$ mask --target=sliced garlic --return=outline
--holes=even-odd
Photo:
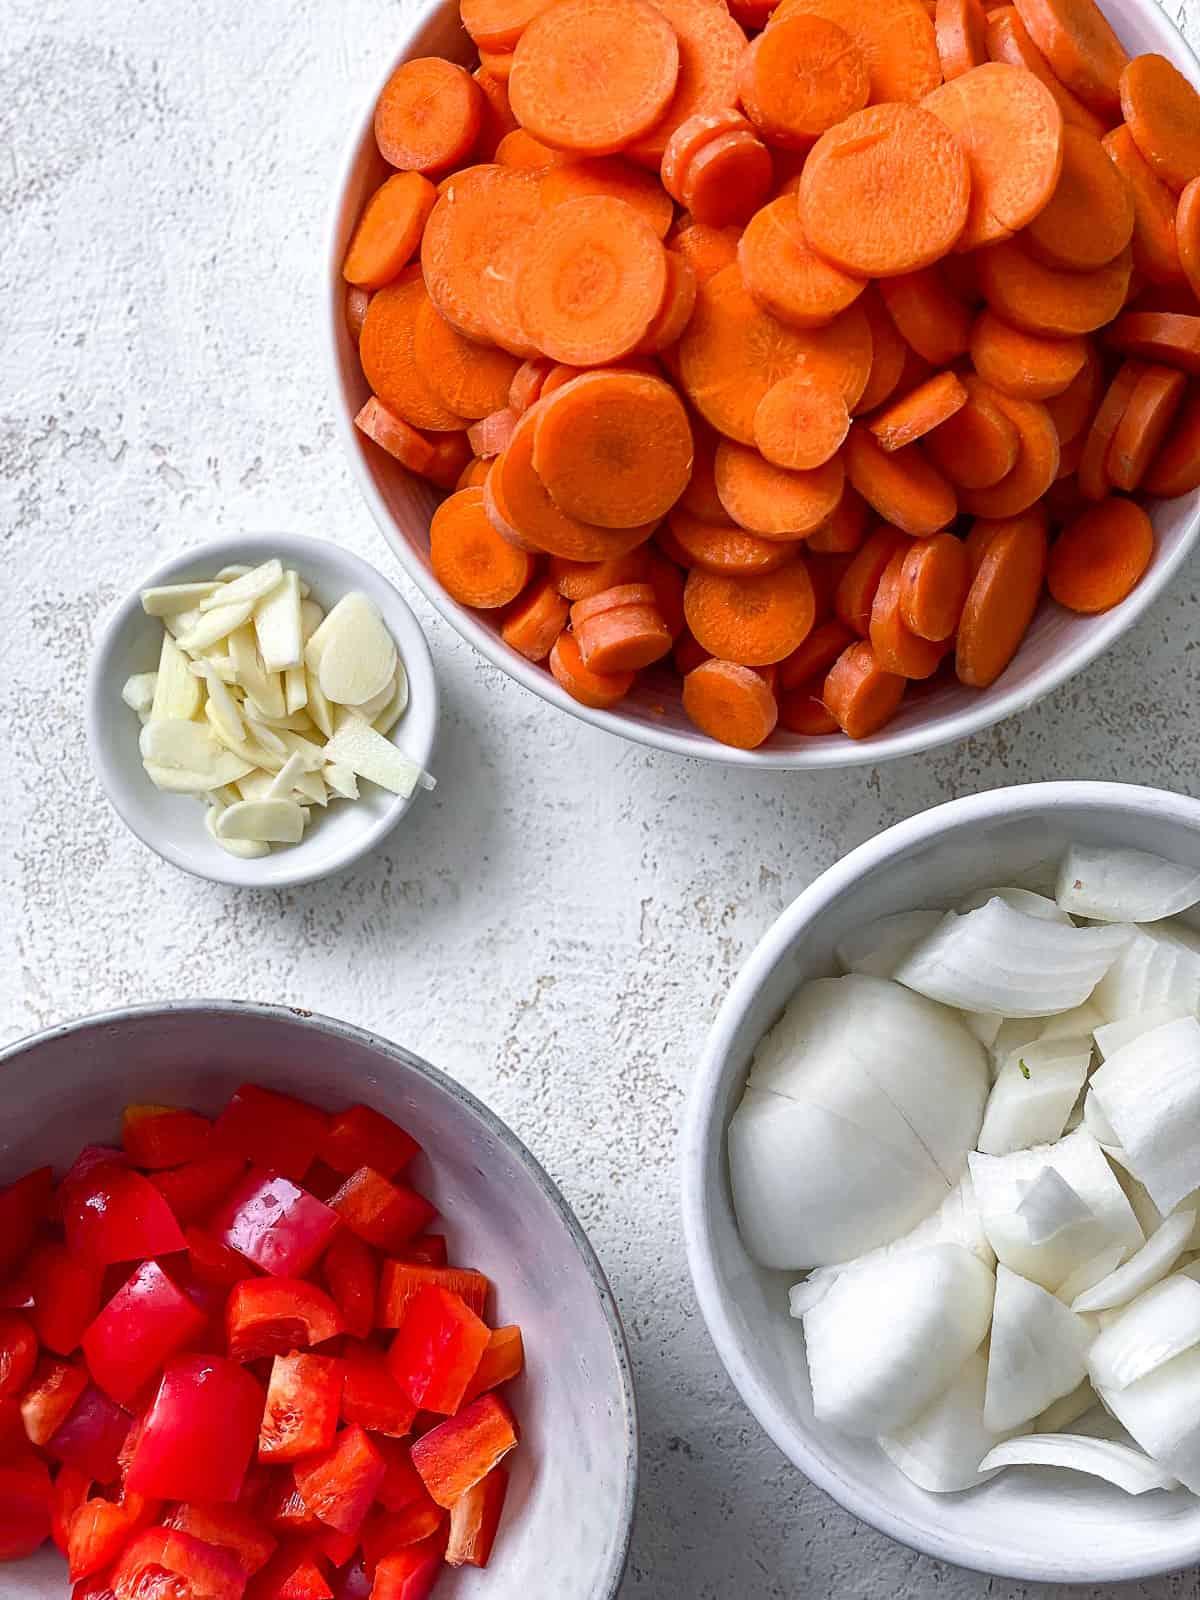
[[[398,662],[391,696],[384,708],[371,722],[378,733],[387,736],[408,707],[409,689],[407,675],[402,663]]]
[[[254,620],[260,657],[267,672],[281,672],[301,666],[303,646],[301,623],[301,604],[299,579],[295,571],[289,570],[282,579],[257,605]]]
[[[341,599],[328,614],[309,643],[309,649],[319,645],[318,676],[322,691],[331,702],[357,708],[390,687],[397,662],[396,646],[375,605],[362,593],[352,592]]]
[[[202,687],[190,674],[185,656],[169,633],[164,633],[156,679],[154,696],[150,711],[152,717],[159,720],[176,719],[186,721],[197,716],[203,701]]]
[[[270,854],[270,848],[266,842],[222,838],[217,834],[216,824],[222,814],[229,807],[213,804],[206,809],[205,820],[206,828],[216,844],[228,853],[241,859],[256,859]]]
[[[282,564],[278,559],[271,559],[223,586],[222,590],[200,601],[200,610],[206,613],[220,606],[247,603],[256,604],[269,594],[282,582],[284,574]]]
[[[332,707],[321,689],[316,671],[306,665],[307,705],[309,713],[317,727],[326,739],[332,738],[334,730],[334,720]]]
[[[197,608],[204,601],[225,587],[220,580],[151,587],[141,592],[142,608],[148,616],[164,617]]]
[[[157,678],[157,672],[148,672],[129,676],[122,689],[122,700],[132,711],[150,713],[154,701]]]
[[[273,780],[267,792],[267,798],[290,798],[293,790],[297,784],[297,780],[304,771],[304,760],[299,754],[295,753],[289,756],[283,767]]]
[[[191,654],[200,653],[238,629],[248,620],[253,610],[253,601],[244,601],[239,603],[222,605],[203,613],[195,626],[179,636],[177,641],[181,650]]]
[[[359,792],[356,774],[350,768],[329,762],[322,770],[323,779],[333,793],[340,797],[351,799],[359,799]]]
[[[216,836],[223,840],[246,840],[267,843],[298,843],[304,833],[305,817],[302,808],[291,800],[267,798],[260,800],[239,802],[223,811],[215,821]]]
[[[308,691],[306,671],[302,662],[300,664],[289,668],[284,673],[284,682],[285,702],[287,713],[291,715],[304,709],[308,703]]]
[[[252,625],[237,629],[230,637],[230,652],[239,681],[246,693],[268,716],[286,716],[286,709],[281,681],[277,673],[267,673],[258,654],[256,634]]]
[[[348,767],[357,774],[404,798],[411,796],[422,776],[422,769],[363,720],[351,717],[344,722],[325,748],[325,760]]]

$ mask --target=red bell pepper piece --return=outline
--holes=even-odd
[[[320,1344],[342,1332],[342,1321],[336,1305],[321,1289],[301,1279],[251,1278],[233,1286],[226,1305],[226,1325],[229,1353],[236,1361],[246,1362]]]
[[[291,1470],[281,1468],[276,1482],[266,1502],[264,1514],[271,1528],[283,1535],[318,1534],[324,1526],[307,1505],[296,1486]]]
[[[311,1354],[293,1353],[274,1358],[258,1442],[258,1459],[265,1462],[283,1462],[328,1449],[336,1434],[342,1386],[342,1368],[338,1361]]]
[[[410,1446],[405,1442],[390,1437],[381,1437],[375,1441],[388,1467],[377,1493],[377,1501],[385,1511],[394,1512],[403,1510],[415,1503],[424,1502],[428,1497],[423,1481],[411,1461]]]
[[[174,1507],[163,1520],[165,1526],[191,1535],[232,1554],[248,1577],[259,1571],[276,1551],[278,1540],[240,1506],[228,1505],[181,1504]]]
[[[374,1574],[383,1559],[397,1549],[422,1542],[437,1532],[448,1514],[425,1493],[421,1501],[415,1502],[399,1512],[373,1512],[364,1525],[361,1534],[363,1557],[368,1573]]]
[[[426,1541],[397,1550],[383,1558],[376,1569],[370,1600],[427,1600],[438,1580],[443,1566],[444,1537],[439,1533]]]
[[[330,1448],[318,1455],[296,1463],[292,1470],[297,1489],[313,1514],[330,1526],[347,1533],[357,1533],[366,1517],[386,1470],[386,1463],[359,1425],[350,1425],[339,1434]]]
[[[107,1484],[118,1476],[120,1452],[133,1422],[132,1416],[94,1385],[88,1384],[72,1410],[44,1446],[47,1452],[55,1460],[74,1465],[90,1473],[94,1481]]]
[[[257,1438],[264,1402],[263,1392],[254,1378],[235,1362],[214,1356],[184,1356],[168,1361],[156,1395],[144,1421],[127,1478],[128,1492],[187,1502],[231,1502],[237,1499]]]
[[[31,1313],[34,1305],[28,1261],[26,1261],[19,1270],[0,1282],[0,1308],[19,1310]]]
[[[116,1600],[218,1600],[241,1600],[246,1587],[245,1575],[235,1557],[228,1551],[206,1543],[187,1533],[159,1526],[142,1532],[128,1544],[111,1577]]]
[[[355,1338],[365,1340],[373,1330],[379,1278],[376,1260],[368,1245],[347,1229],[342,1229],[334,1238],[321,1261],[321,1273],[340,1311],[346,1332]]]
[[[12,1398],[23,1392],[32,1376],[38,1357],[38,1339],[30,1320],[18,1311],[0,1311],[0,1398]]]
[[[117,1402],[129,1402],[155,1377],[167,1359],[200,1334],[207,1318],[155,1261],[149,1260],[138,1267],[85,1331],[82,1341],[83,1353],[94,1381]]]
[[[66,1555],[68,1548],[69,1527],[72,1516],[87,1499],[92,1485],[91,1475],[82,1469],[65,1463],[59,1469],[54,1479],[51,1506],[51,1535],[58,1548]]]
[[[341,1186],[344,1175],[337,1172],[319,1159],[313,1162],[304,1177],[303,1184],[310,1194],[327,1203],[330,1198]]]
[[[488,1474],[519,1443],[513,1413],[499,1396],[488,1392],[461,1412],[430,1430],[414,1443],[411,1457],[433,1499],[449,1509],[459,1497]]]
[[[401,1127],[377,1111],[360,1104],[352,1106],[336,1114],[330,1119],[327,1133],[319,1151],[321,1158],[333,1169],[343,1174],[350,1174],[362,1167],[369,1167],[389,1178],[393,1177],[409,1163],[421,1148]]]
[[[149,1180],[128,1166],[123,1159],[102,1161],[85,1171],[63,1179],[63,1219],[67,1244],[73,1255],[101,1266],[182,1251],[186,1246],[182,1231],[163,1195]]]
[[[348,1228],[369,1244],[383,1250],[398,1248],[426,1228],[437,1214],[436,1209],[422,1196],[407,1185],[395,1183],[369,1167],[360,1167],[341,1186],[328,1203]]]
[[[450,1510],[450,1530],[445,1559],[452,1566],[469,1565],[482,1568],[488,1564],[500,1522],[508,1486],[508,1472],[502,1464],[493,1469],[486,1477],[466,1491]]]
[[[320,1532],[310,1537],[310,1546],[318,1559],[327,1561],[336,1568],[344,1567],[358,1551],[358,1535],[348,1534],[324,1525]]]
[[[227,1288],[247,1277],[247,1260],[203,1229],[193,1225],[185,1228],[188,1251],[188,1263],[193,1279],[213,1286]]]
[[[49,1165],[32,1171],[0,1191],[0,1276],[6,1276],[19,1266],[32,1245],[38,1223],[46,1214],[53,1186],[53,1173]]]
[[[171,1170],[152,1173],[149,1180],[163,1196],[181,1226],[202,1220],[211,1213],[245,1171],[247,1162],[238,1155],[214,1154]]]
[[[75,1584],[71,1592],[71,1600],[116,1600],[115,1594],[111,1586],[112,1573],[94,1575]]]
[[[285,1176],[253,1168],[232,1191],[209,1223],[210,1231],[221,1242],[267,1273],[279,1277],[302,1277],[315,1265],[339,1225],[336,1213]]]
[[[99,1262],[73,1253],[59,1244],[43,1243],[35,1248],[28,1265],[29,1279],[34,1301],[31,1318],[40,1342],[57,1354],[68,1355],[78,1348],[84,1331],[97,1314],[101,1302],[103,1267]]]
[[[408,1242],[398,1253],[399,1259],[404,1262],[426,1265],[436,1267],[445,1267],[449,1258],[445,1236],[437,1233],[425,1233],[418,1236]]]
[[[388,1368],[418,1408],[450,1416],[460,1408],[467,1388],[490,1341],[490,1330],[460,1296],[430,1285],[422,1290],[409,1308],[388,1352]]]
[[[132,1104],[125,1107],[122,1124],[122,1142],[124,1150],[132,1163],[141,1168],[154,1170],[174,1168],[199,1160],[208,1154],[211,1124],[206,1118],[188,1110],[152,1104]]]
[[[424,1287],[435,1286],[460,1296],[478,1317],[483,1316],[491,1283],[484,1275],[469,1269],[440,1268],[387,1259],[382,1265],[376,1322],[378,1327],[399,1328],[403,1322],[409,1307]]]
[[[259,1166],[283,1174],[299,1184],[326,1136],[328,1119],[324,1113],[298,1099],[247,1083],[237,1090],[214,1125],[212,1139],[213,1149],[244,1157]]]
[[[471,1380],[464,1396],[464,1404],[493,1388],[518,1376],[523,1369],[524,1359],[523,1342],[520,1327],[507,1326],[491,1331],[489,1343]]]
[[[28,1447],[29,1441],[25,1431],[19,1399],[15,1397],[0,1398],[0,1462],[9,1461],[24,1454]]]
[[[50,1534],[51,1522],[52,1485],[46,1464],[30,1454],[23,1458],[0,1466],[0,1562],[22,1559],[37,1550]]]
[[[139,1496],[129,1496],[118,1502],[91,1498],[76,1510],[69,1525],[68,1550],[69,1578],[74,1582],[101,1572],[115,1563],[129,1538],[152,1522],[160,1509],[158,1503]]]
[[[333,1592],[307,1543],[303,1542],[297,1545],[281,1547],[265,1567],[251,1580],[246,1593],[246,1600],[332,1600]]]
[[[88,1386],[88,1375],[82,1367],[48,1357],[40,1357],[31,1382],[21,1399],[20,1408],[26,1434],[33,1446],[44,1447],[67,1418]]]
[[[397,1438],[405,1436],[410,1432],[417,1408],[389,1371],[385,1353],[373,1346],[347,1341],[343,1349],[342,1362],[344,1376],[340,1414],[346,1423],[356,1423],[370,1431]]]

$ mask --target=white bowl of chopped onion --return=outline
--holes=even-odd
[[[1058,783],[1011,788],[954,801],[898,825],[856,849],[803,892],[763,937],[719,1011],[693,1084],[683,1155],[683,1210],[691,1272],[710,1333],[740,1395],[790,1461],[849,1510],[906,1545],[947,1561],[1019,1581],[1111,1583],[1173,1571],[1200,1561],[1200,1119],[1200,802],[1170,793],[1110,783]]]

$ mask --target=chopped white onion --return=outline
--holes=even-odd
[[[1035,1419],[1034,1431],[1038,1433],[1053,1433],[1066,1429],[1079,1420],[1100,1403],[1089,1380],[1085,1378],[1074,1390],[1056,1400]]]
[[[1091,1088],[1128,1159],[1129,1167],[1147,1188],[1159,1210],[1167,1214],[1200,1184],[1200,1022],[1190,1016],[1166,1023],[1130,1042],[1107,1059],[1091,1079]]]
[[[1191,1013],[1178,1007],[1164,1006],[1149,1010],[1116,1022],[1102,1023],[1092,1029],[1096,1046],[1102,1060],[1106,1060],[1126,1044],[1168,1022],[1174,1021]]]
[[[1195,1211],[1182,1211],[1171,1216],[1129,1260],[1072,1301],[1072,1309],[1077,1312],[1101,1311],[1125,1305],[1165,1277],[1188,1243],[1195,1221]]]
[[[789,1315],[793,1318],[799,1320],[822,1299],[834,1282],[837,1274],[828,1269],[819,1269],[809,1277],[793,1285],[789,1291]]]
[[[1083,1123],[1103,1147],[1116,1146],[1118,1142],[1116,1134],[1099,1103],[1089,1087],[1083,1101]]]
[[[1102,1402],[1147,1454],[1194,1492],[1200,1495],[1200,1347],[1193,1347],[1122,1389],[1100,1389]]]
[[[846,972],[891,979],[897,967],[917,942],[933,930],[942,919],[944,913],[936,910],[913,910],[887,915],[850,932],[837,944],[835,952],[839,962]]]
[[[1092,1344],[1087,1362],[1092,1381],[1099,1387],[1122,1389],[1200,1343],[1200,1283],[1182,1274],[1174,1274],[1156,1284],[1132,1301]]]
[[[955,908],[961,914],[978,909],[996,897],[1015,910],[1040,919],[1065,925],[1071,925],[1071,918],[1053,899],[1030,890],[1014,886],[997,886],[976,891],[964,898]]]
[[[1060,867],[1056,891],[1057,904],[1067,913],[1097,921],[1113,923],[1147,923],[1178,915],[1200,900],[1200,873],[1148,852],[1076,844],[1069,846]]]
[[[1155,1490],[1170,1490],[1178,1487],[1178,1481],[1146,1455],[1129,1447],[1111,1441],[1078,1435],[1048,1433],[1022,1436],[996,1445],[979,1463],[981,1472],[1009,1466],[1041,1466],[1062,1468],[1102,1478],[1128,1493],[1136,1495]]]
[[[1163,1008],[1184,1014],[1200,1012],[1200,936],[1178,923],[1131,927],[1127,944],[1097,986],[1092,998],[1107,1022],[1116,1022]]]
[[[1089,1001],[1071,1010],[1045,1019],[1037,1037],[1042,1040],[1083,1035],[1093,1035],[1095,1028],[1103,1023],[1101,1015]]]
[[[1119,1145],[1103,1145],[1115,1175],[1146,1238],[1150,1238],[1161,1226],[1165,1219],[1144,1187],[1128,1168],[1128,1158]]]
[[[1082,1320],[1045,1289],[998,1265],[984,1410],[984,1425],[998,1435],[1029,1422],[1055,1400],[1073,1391],[1087,1374],[1086,1356],[1092,1335]]]
[[[1125,1246],[1113,1245],[1104,1248],[1084,1261],[1070,1273],[1056,1291],[1057,1297],[1069,1306],[1080,1295],[1108,1276],[1118,1267],[1129,1252]]]
[[[1012,1052],[1000,1069],[987,1103],[976,1147],[983,1153],[998,1156],[1058,1140],[1087,1075],[1093,1049],[1089,1035],[1037,1040]]]
[[[989,1475],[978,1471],[979,1460],[998,1442],[998,1435],[984,1426],[983,1409],[988,1364],[980,1351],[970,1355],[953,1382],[909,1425],[879,1438],[880,1448],[903,1474],[928,1493],[958,1492],[982,1483]]]
[[[1046,1165],[1035,1179],[1026,1184],[1022,1198],[1017,1207],[1017,1214],[1025,1222],[1029,1242],[1034,1246],[1046,1243],[1065,1229],[1095,1221],[1094,1213],[1055,1168]]]

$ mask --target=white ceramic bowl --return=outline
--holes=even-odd
[[[1049,1469],[1014,1469],[967,1493],[930,1496],[902,1477],[873,1442],[843,1437],[813,1419],[801,1329],[787,1314],[786,1289],[797,1275],[765,1271],[750,1261],[737,1232],[728,1181],[724,1132],[742,1094],[754,1050],[801,981],[835,972],[834,945],[847,931],[881,915],[917,906],[954,904],[971,888],[1048,876],[1069,840],[1136,847],[1200,867],[1200,802],[1161,791],[1106,783],[1056,783],[1008,788],[950,802],[894,827],[857,848],[823,874],[773,923],[739,975],[719,1012],[693,1080],[682,1157],[684,1227],[690,1266],[703,1315],[722,1361],[747,1405],[788,1459],[847,1509],[901,1542],[943,1560],[1015,1580],[1103,1583],[1140,1579],[1200,1561],[1200,1501],[1184,1492],[1132,1498],[1101,1482]]]
[[[352,468],[381,531],[415,583],[453,626],[494,664],[548,702],[600,728],[671,753],[754,768],[807,769],[874,764],[962,739],[1028,707],[1089,664],[1133,624],[1171,580],[1195,542],[1200,522],[1200,499],[1195,495],[1151,507],[1158,544],[1149,570],[1134,592],[1120,605],[1099,616],[1076,616],[1046,600],[1014,662],[991,688],[978,692],[948,681],[912,697],[881,733],[858,743],[840,736],[806,737],[778,730],[764,748],[746,752],[724,746],[698,732],[681,710],[678,676],[664,667],[645,672],[633,693],[611,712],[581,706],[563,691],[545,668],[529,661],[502,641],[497,622],[454,601],[432,576],[427,526],[440,495],[360,435],[352,420],[369,394],[345,320],[341,266],[350,234],[365,200],[389,172],[378,153],[371,128],[375,95],[349,145],[337,183],[327,247],[326,331],[335,416]],[[1103,8],[1130,52],[1158,51],[1200,85],[1200,62],[1155,0],[1100,0]],[[407,28],[398,26],[389,74],[406,57],[440,54],[468,63],[472,58],[470,43],[459,25],[456,0],[424,6]]]
[[[509,1392],[523,1438],[514,1457],[505,1519],[487,1572],[447,1570],[438,1584],[438,1596],[534,1600],[613,1600],[621,1581],[631,1532],[637,1473],[636,1406],[626,1345],[612,1293],[586,1237],[555,1185],[515,1135],[459,1085],[407,1051],[350,1025],[282,1007],[199,1001],[118,1010],[42,1032],[0,1051],[0,1184],[48,1161],[61,1171],[86,1142],[112,1143],[126,1102],[170,1102],[214,1114],[237,1085],[248,1080],[299,1095],[330,1110],[360,1099],[401,1123],[427,1151],[413,1163],[414,1182],[436,1204],[453,1259],[476,1265],[493,1278],[497,1319],[523,1327],[528,1369]],[[59,1600],[68,1588],[63,1558],[49,1546],[25,1563],[4,1568],[4,1600]]]
[[[369,564],[333,543],[288,533],[222,538],[182,552],[148,573],[102,623],[93,651],[87,689],[87,733],[94,767],[119,815],[140,840],[175,865],[201,877],[240,887],[276,888],[309,882],[343,869],[380,843],[421,796],[420,788],[406,800],[363,782],[358,801],[332,800],[326,809],[315,808],[303,840],[295,846],[273,846],[267,856],[243,861],[220,848],[208,833],[200,800],[157,790],[145,773],[139,750],[140,722],[120,697],[127,676],[156,668],[163,634],[162,620],[145,615],[139,599],[142,590],[155,585],[205,579],[232,563],[255,565],[276,556],[297,569],[326,611],[349,590],[363,591],[376,604],[397,646],[409,678],[410,704],[389,737],[414,761],[429,770],[437,731],[438,695],[431,656],[421,626],[396,588]]]

